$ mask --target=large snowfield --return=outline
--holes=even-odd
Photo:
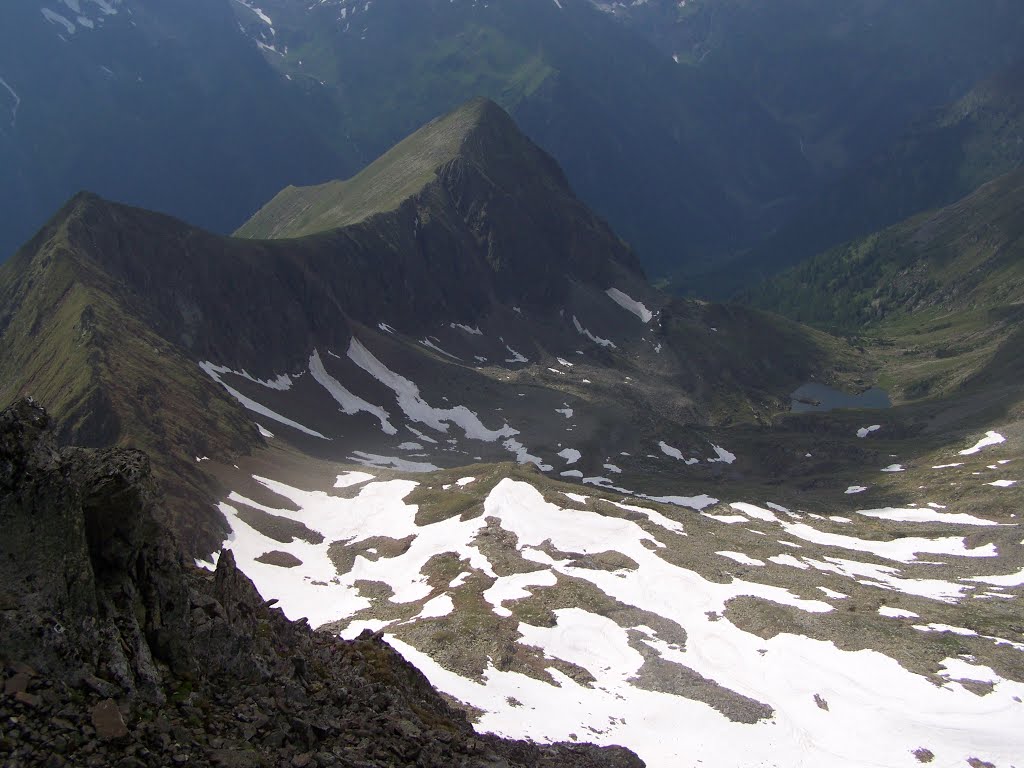
[[[883,606],[876,617],[907,638],[928,632],[976,634],[919,617],[920,607],[993,596],[1016,599],[1002,590],[1022,584],[1020,573],[991,575],[995,546],[969,546],[963,532],[994,523],[973,516],[927,508],[862,510],[861,517],[940,524],[956,536],[905,536],[886,543],[830,532],[814,517],[737,501],[728,508],[778,550],[766,563],[764,546],[754,557],[729,541],[730,522],[702,514],[714,529],[688,524],[685,509],[670,517],[655,509],[617,502],[634,520],[595,512],[586,496],[570,493],[555,504],[529,482],[501,478],[485,495],[482,513],[418,525],[417,506],[405,501],[418,484],[410,480],[376,480],[371,473],[347,473],[334,484],[352,497],[299,489],[264,477],[256,480],[283,500],[280,509],[232,493],[221,506],[233,529],[226,544],[266,598],[277,598],[289,618],[307,617],[314,627],[360,614],[343,634],[377,629],[439,688],[483,712],[476,727],[518,739],[590,741],[632,747],[650,766],[911,766],[930,753],[936,766],[963,766],[971,759],[1012,767],[1024,753],[1024,684],[1005,679],[969,654],[946,657],[930,677],[910,671],[878,649],[849,651],[791,629],[764,639],[733,622],[729,601],[746,597],[782,606],[812,621],[828,621],[857,584],[872,584],[890,591],[896,604],[916,595],[915,611]],[[514,642],[536,649],[553,664],[535,675],[500,668],[490,659],[481,675],[463,677],[398,635],[401,627],[450,616],[461,595],[486,583],[482,596],[496,616],[514,620],[516,605],[540,590],[555,590],[583,581],[616,605],[638,609],[635,618],[620,610],[611,617],[589,609],[591,601],[553,611],[553,627],[517,622]],[[324,537],[321,543],[274,540],[242,520],[237,511],[244,506],[296,521]],[[744,574],[718,578],[675,564],[667,553],[682,547],[712,547],[726,572],[732,562],[746,566]],[[391,604],[410,604],[412,619],[383,621],[369,618],[375,601],[359,591],[368,581],[388,586]],[[368,547],[340,573],[327,553],[334,542],[356,545],[371,539],[406,542],[385,554]],[[480,545],[485,529],[496,525],[508,533],[515,570],[492,562]],[[652,658],[674,671],[699,678],[712,699],[655,679],[665,671],[649,663]],[[431,575],[431,560],[449,551],[459,559],[463,572],[441,584]],[[786,573],[830,575],[811,597],[805,587],[785,588]],[[930,578],[906,577],[900,567],[941,556]],[[746,701],[766,718],[730,718],[725,713],[730,700]],[[978,576],[946,577],[944,563],[979,563]],[[622,555],[621,567],[581,567],[580,557]],[[292,568],[259,561],[265,553],[284,551],[300,562]],[[559,660],[589,673],[570,676],[554,666]],[[446,488],[471,488],[475,479],[466,477]],[[771,568],[771,585],[752,576]],[[866,553],[887,564],[857,561]],[[1010,641],[994,636],[979,641],[1005,644]],[[656,629],[647,615],[667,620]]]

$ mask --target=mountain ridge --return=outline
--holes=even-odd
[[[493,169],[496,159],[495,153],[514,155],[521,161],[528,159],[528,164],[538,163],[557,185],[568,189],[568,182],[554,161],[521,135],[506,112],[487,97],[477,97],[449,113],[438,117],[396,145],[352,178],[308,187],[289,186],[266,204],[236,231],[235,235],[255,239],[274,239],[307,235],[355,223],[371,215],[390,211],[438,177],[443,166],[458,158],[479,165],[480,153],[489,153],[485,163]],[[521,146],[504,146],[510,140]]]
[[[574,196],[552,160],[520,134],[496,106],[477,101],[471,109],[489,114],[477,143],[439,165],[437,175],[395,207],[338,228],[290,239],[256,240],[217,236],[168,217],[78,194],[11,262],[0,267],[2,398],[32,393],[52,411],[64,438],[88,445],[128,444],[164,457],[156,471],[181,511],[176,523],[188,548],[207,555],[222,538],[223,524],[202,522],[218,514],[204,505],[219,481],[205,472],[204,456],[242,456],[267,446],[267,419],[288,429],[304,452],[336,460],[353,458],[348,446],[386,458],[407,443],[396,435],[398,419],[465,430],[466,447],[450,436],[420,468],[485,456],[553,466],[542,454],[559,455],[563,426],[542,414],[561,409],[572,414],[574,400],[592,403],[594,415],[577,439],[599,443],[637,418],[654,430],[658,422],[642,414],[653,402],[696,447],[705,440],[700,430],[732,420],[764,422],[790,389],[836,360],[856,371],[857,356],[836,341],[753,311],[672,300],[648,287],[633,252]],[[785,339],[784,363],[763,354]],[[417,405],[442,402],[458,391],[460,406]],[[531,387],[529,399],[519,402],[518,382]],[[406,167],[407,178],[422,180],[421,170]]]

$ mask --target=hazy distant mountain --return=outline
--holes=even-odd
[[[502,3],[444,2],[308,3],[274,0],[258,6],[227,0],[181,2],[172,9],[146,0],[21,5],[1,10],[0,107],[10,98],[11,124],[0,127],[0,157],[5,168],[2,202],[13,215],[0,249],[11,252],[58,202],[82,187],[94,189],[114,199],[159,208],[222,231],[233,229],[263,200],[288,183],[323,181],[353,172],[432,117],[478,95],[491,96],[515,114],[527,133],[558,158],[582,197],[609,219],[650,265],[658,269],[717,244],[741,242],[758,223],[803,194],[808,176],[796,145],[756,103],[727,84],[699,77],[581,0]]]
[[[1012,2],[993,0],[970,4],[931,0],[914,3],[706,2],[593,3],[589,0],[445,1],[406,2],[185,0],[172,6],[152,0],[39,0],[4,4],[0,16],[0,202],[8,213],[0,233],[0,253],[11,254],[62,200],[84,187],[116,200],[166,211],[220,232],[231,231],[282,186],[318,183],[352,174],[423,123],[475,96],[488,96],[510,111],[526,132],[560,162],[576,192],[632,246],[653,276],[694,270],[751,246],[811,200],[822,183],[895,136],[921,111],[960,96],[977,79],[1021,53],[1021,22]]]
[[[312,181],[343,168],[335,151],[319,140],[312,126],[333,119],[314,96],[290,87],[267,63],[240,30],[227,2],[194,0],[169,3],[134,0],[18,1],[0,7],[0,207],[5,212],[0,229],[0,259],[9,257],[62,202],[81,189],[94,189],[115,200],[166,210],[213,229],[231,230],[288,180]]]

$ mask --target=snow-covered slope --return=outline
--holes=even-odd
[[[708,763],[718,766],[909,766],[932,755],[937,765],[1012,764],[1024,748],[1018,723],[1024,711],[1024,643],[992,624],[993,617],[1013,611],[1021,595],[1021,529],[1014,515],[964,516],[942,511],[946,491],[922,492],[921,502],[904,509],[862,509],[849,502],[844,515],[792,509],[760,499],[712,501],[700,511],[652,503],[601,490],[582,494],[542,478],[480,465],[411,481],[359,471],[324,476],[315,488],[239,472],[221,506],[232,528],[226,544],[266,597],[278,599],[288,615],[353,636],[366,629],[380,632],[440,688],[478,711],[478,728],[540,741],[577,739],[629,746],[653,767]],[[998,455],[1017,455],[991,449],[970,465],[982,469]],[[945,477],[943,470],[921,469],[921,479]]]

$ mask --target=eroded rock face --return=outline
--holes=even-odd
[[[45,412],[27,399],[0,413],[0,664],[5,672],[0,721],[12,724],[0,736],[0,762],[6,765],[96,765],[395,766],[560,766],[636,768],[644,764],[627,750],[579,745],[540,746],[475,734],[464,714],[443,701],[424,676],[369,632],[352,643],[314,632],[265,603],[228,551],[221,555],[215,575],[185,564],[172,537],[155,519],[161,501],[144,454],[126,450],[56,449]]]

